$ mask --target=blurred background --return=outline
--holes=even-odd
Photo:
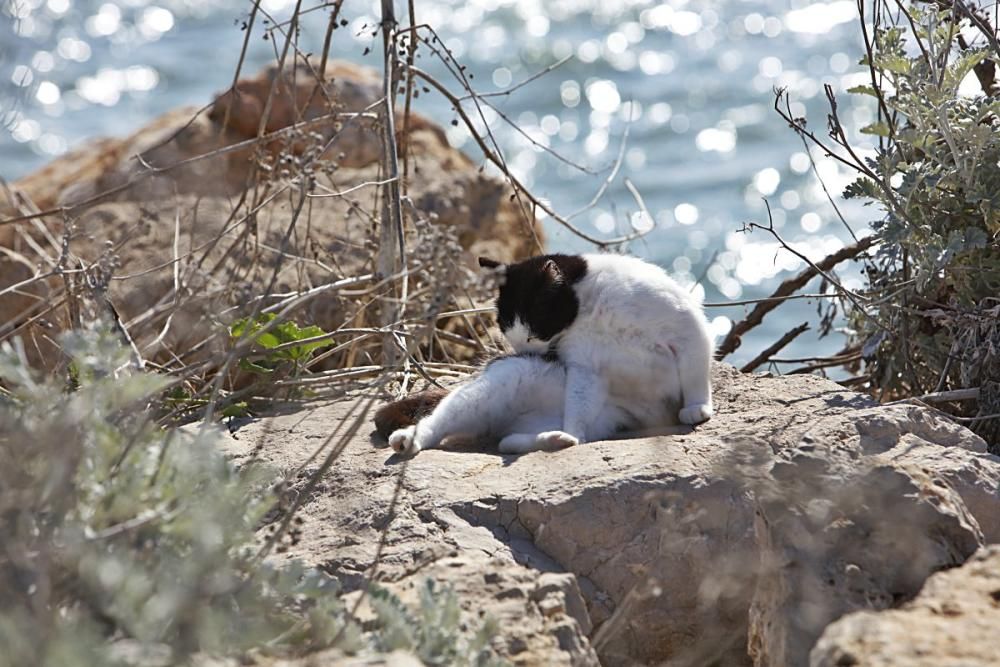
[[[834,160],[813,149],[812,155],[772,108],[776,86],[789,89],[794,116],[806,116],[813,131],[825,134],[827,104],[822,87],[828,83],[840,97],[840,114],[854,145],[871,145],[857,130],[874,120],[874,106],[845,90],[868,81],[858,62],[863,50],[855,2],[674,0],[664,3],[629,0],[422,0],[416,3],[417,21],[434,26],[481,93],[504,90],[557,63],[553,70],[493,102],[521,131],[493,112],[485,115],[514,173],[564,215],[580,209],[601,185],[619,155],[626,126],[629,132],[618,177],[602,200],[573,221],[592,235],[611,237],[635,228],[652,230],[630,250],[661,265],[706,300],[714,331],[722,336],[749,306],[713,304],[763,297],[803,264],[764,232],[741,233],[744,221],[768,222],[763,197],[770,203],[775,229],[798,250],[817,260],[851,241],[851,234],[824,193],[824,183],[848,223],[860,237],[879,212],[841,201],[840,193],[851,178]],[[127,134],[167,110],[186,104],[204,105],[231,83],[252,4],[201,0],[4,0],[0,14],[0,176],[11,182],[94,136]],[[330,55],[381,68],[381,44],[376,33],[379,2],[346,1],[341,12],[349,24],[335,33]],[[801,321],[815,320],[817,302],[799,299],[785,304],[745,337],[743,346],[727,360],[740,365]],[[296,3],[288,0],[264,0],[259,7],[272,23],[257,23],[243,71],[248,76],[275,59],[275,42],[265,38],[268,26],[291,15]],[[431,94],[415,100],[415,108],[447,128],[450,140],[475,159],[482,159],[464,127],[450,124],[455,114],[441,97]],[[784,358],[835,353],[844,340],[837,332],[821,340],[809,331],[781,353]],[[321,50],[328,10],[318,2],[317,10],[304,14],[301,42],[316,54]],[[585,250],[589,246],[552,221],[547,225],[550,251]],[[654,219],[642,215],[623,183],[624,176],[637,185]],[[858,266],[840,273],[846,287],[862,287]],[[425,59],[421,65],[452,84],[438,61]]]

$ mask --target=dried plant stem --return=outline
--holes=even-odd
[[[791,294],[783,296],[775,296],[751,299],[715,302],[706,302],[701,305],[706,308],[717,308],[766,303],[774,303],[779,304],[784,301],[802,299],[819,299],[842,298],[841,295],[835,292],[828,292],[824,293]]]
[[[570,55],[562,58],[554,63],[535,73],[523,80],[503,90],[486,93],[471,93],[458,98],[462,101],[468,100],[477,97],[481,99],[494,97],[507,96],[528,84],[551,72],[560,67],[574,58],[574,56]]]
[[[524,195],[532,205],[548,214],[551,218],[577,236],[601,248],[605,248],[627,243],[646,234],[636,233],[610,239],[601,239],[590,235],[571,223],[568,218],[559,214],[547,203],[533,195],[506,167],[504,162],[486,143],[475,129],[475,125],[463,108],[459,99],[434,77],[415,66],[405,66],[410,70],[437,90],[451,103],[456,112],[470,131],[473,138],[487,159],[501,169],[517,192]]]
[[[617,176],[622,164],[624,160],[630,128],[630,124],[626,124],[620,144],[618,153],[607,176],[603,181],[589,202],[579,209],[566,215],[565,218],[568,222],[583,213],[593,209],[602,198],[611,184]]]
[[[410,162],[409,158],[410,138],[411,108],[414,90],[414,78],[412,72],[408,70],[406,81],[406,87],[403,120],[403,130],[402,135],[404,139],[401,149],[401,158],[403,165],[403,180],[401,189],[404,196],[408,191]],[[407,66],[413,66],[415,59],[417,42],[415,10],[414,0],[408,0],[407,5],[408,9],[409,29],[407,33],[407,55],[406,62]]]
[[[948,417],[954,421],[961,423],[974,423],[987,420],[1000,419],[1000,413],[994,413],[996,414],[978,415],[966,417],[956,416],[948,414]]]
[[[920,401],[926,403],[934,403],[969,400],[978,400],[980,393],[980,388],[970,388],[935,392],[891,402],[887,405],[903,403],[910,401]]]
[[[254,0],[253,5],[245,31],[245,35],[242,44],[238,61],[234,71],[233,79],[230,90],[234,96],[239,95],[237,85],[239,78],[245,59],[257,14],[259,9],[259,0]],[[228,129],[232,109],[234,105],[228,105],[224,117],[220,132],[224,132]]]
[[[382,133],[382,172],[388,182],[383,191],[383,204],[376,264],[380,276],[395,274],[406,255],[399,178],[399,157],[395,134],[394,116],[395,84],[395,29],[397,24],[392,0],[381,0],[383,46],[384,51]],[[383,299],[380,320],[383,327],[388,327],[399,320],[407,301],[408,282],[405,272],[401,281],[399,300]],[[383,363],[390,367],[396,365],[397,349],[392,333],[387,331],[382,342]]]
[[[324,39],[320,65],[318,73],[319,87],[325,94],[326,72],[333,31],[337,28],[341,9],[343,4],[344,0],[336,0],[330,14]]]
[[[814,363],[791,370],[787,374],[791,375],[798,374],[810,374],[817,370],[842,366],[853,361],[857,361],[861,359],[861,353],[858,351],[854,353],[841,356],[835,356],[818,361]],[[774,362],[781,362],[775,358]]]

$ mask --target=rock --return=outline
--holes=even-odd
[[[871,463],[839,468],[829,452],[807,451],[782,452],[784,460],[773,467],[774,490],[758,492],[759,508],[756,529],[761,566],[750,610],[749,652],[756,665],[806,665],[810,649],[828,624],[845,614],[860,609],[887,609],[915,595],[926,578],[936,571],[960,564],[983,543],[979,527],[954,490],[941,481],[910,465],[896,466]]]
[[[147,359],[171,364],[182,353],[187,361],[216,352],[226,345],[217,334],[273,282],[272,292],[292,294],[372,271],[380,211],[373,184],[380,181],[381,138],[368,109],[380,99],[379,74],[344,62],[330,62],[321,88],[310,68],[301,64],[278,79],[275,67],[240,82],[201,113],[195,107],[170,111],[125,139],[101,139],[73,151],[15,183],[7,197],[0,196],[0,219],[65,205],[68,212],[0,228],[0,288],[0,336],[21,324],[29,353],[42,360],[56,359],[49,337],[70,325],[63,297],[67,283],[58,275],[1,293],[36,274],[49,274],[58,263],[65,234],[69,237],[67,269],[91,266],[85,275],[71,274],[83,299],[97,287],[96,312],[108,311],[103,299],[106,294]],[[466,263],[471,269],[476,254],[489,254],[508,260],[535,254],[541,245],[540,227],[524,219],[504,182],[479,172],[478,164],[449,145],[442,129],[415,113],[404,133],[402,117],[397,122],[399,142],[405,146],[409,170],[406,192],[414,207],[405,206],[410,250],[423,248],[425,268],[410,279],[413,294],[432,269],[454,265],[433,254],[445,248],[448,229],[467,252]],[[294,314],[299,323],[333,328],[354,317],[354,327],[368,324],[358,307],[359,296],[344,297],[331,289]],[[255,141],[274,81],[276,86],[264,132],[281,134],[264,143]],[[316,182],[302,200],[297,182]],[[419,236],[413,218],[427,222]]]
[[[758,665],[802,664],[825,623],[859,608],[894,605],[915,594],[924,578],[938,568],[958,564],[984,540],[978,525],[991,525],[1000,507],[1000,459],[982,452],[982,440],[926,408],[904,405],[882,407],[829,381],[809,376],[747,376],[718,363],[713,370],[717,415],[690,435],[587,444],[556,452],[500,457],[494,449],[428,450],[406,461],[360,437],[347,440],[338,459],[301,507],[302,533],[281,557],[299,557],[339,577],[350,592],[366,585],[383,529],[387,530],[375,576],[382,584],[406,590],[430,575],[454,586],[465,609],[482,611],[499,619],[501,654],[518,664],[602,664],[751,665],[748,636]],[[238,464],[256,458],[281,470],[296,471],[345,419],[360,417],[366,397],[322,405],[308,412],[253,420],[239,428],[224,446]],[[794,619],[800,602],[820,591],[827,597],[817,617],[801,628]],[[312,462],[289,484],[300,492],[318,463]]]
[[[940,416],[934,410],[912,404],[896,404],[857,410],[849,424],[838,418],[819,419],[809,428],[804,437],[814,443],[836,443],[834,450],[849,458],[868,457],[871,462],[911,465],[941,478],[958,493],[979,525],[987,543],[1000,543],[1000,516],[995,512],[997,490],[1000,486],[1000,470],[993,463],[1000,459],[995,456],[981,456],[987,453],[987,445],[983,439],[964,427]],[[858,395],[854,404],[860,407],[876,405]],[[794,443],[786,439],[782,442],[786,448]]]
[[[1000,459],[986,454],[985,444],[978,436],[922,407],[908,405],[861,408],[847,421],[839,417],[822,417],[798,437],[797,445],[788,441],[778,453],[765,484],[755,483],[757,504],[756,534],[762,563],[750,612],[749,651],[756,665],[806,664],[812,645],[830,622],[857,609],[887,609],[913,597],[930,573],[960,564],[985,541],[998,541],[996,510],[1000,489]],[[989,531],[981,530],[980,518]]]
[[[950,667],[997,664],[999,655],[997,630],[1000,625],[1000,547],[992,546],[980,550],[962,566],[935,574],[928,579],[916,598],[896,609],[885,611],[861,611],[847,615],[827,627],[810,654],[810,664],[814,667],[919,667]]]
[[[234,89],[218,95],[207,116],[217,125],[228,129],[238,142],[279,131],[295,124],[329,117],[329,121],[310,126],[309,131],[319,131],[325,143],[332,142],[327,150],[341,166],[359,168],[379,160],[381,146],[372,119],[356,116],[374,106],[382,96],[381,75],[374,70],[339,61],[331,61],[326,68],[324,85],[317,86],[318,62],[312,61],[286,68],[285,76],[278,76],[280,69],[275,65],[268,66],[255,77],[238,81]],[[442,144],[448,144],[442,131],[419,116],[414,116],[415,124],[422,129],[430,129]],[[282,149],[285,142],[277,140],[268,147],[276,151]],[[293,145],[294,153],[301,154],[305,149],[304,142]],[[269,113],[264,118],[264,108],[270,103]]]
[[[314,652],[303,657],[278,657],[257,653],[253,653],[236,658],[211,656],[199,654],[190,659],[189,664],[193,667],[424,667],[424,663],[412,654],[399,650],[384,654],[357,656],[347,656],[337,649],[329,649]],[[141,664],[134,667],[143,667]]]
[[[463,621],[470,632],[477,630],[487,618],[496,621],[503,630],[493,643],[498,653],[517,665],[583,665],[596,667],[600,664],[586,638],[585,628],[591,625],[575,581],[570,580],[567,585],[580,604],[574,608],[567,608],[562,591],[553,591],[542,597],[536,595],[539,577],[537,572],[502,558],[492,558],[484,552],[469,551],[443,557],[424,567],[417,574],[380,584],[413,608],[419,608],[421,592],[427,579],[451,588],[457,596],[463,613]],[[501,581],[490,585],[483,576],[484,572],[502,573]],[[371,611],[361,608],[361,618],[370,617]]]

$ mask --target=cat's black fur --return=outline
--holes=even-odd
[[[504,266],[504,276],[496,303],[498,314],[498,323],[502,332],[506,333],[518,317],[541,341],[548,341],[571,325],[576,318],[579,308],[579,303],[573,285],[585,276],[588,268],[586,260],[582,256],[559,254],[552,254],[532,258]],[[485,258],[479,258],[480,266],[487,268],[500,267],[501,263]]]

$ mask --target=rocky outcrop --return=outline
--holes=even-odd
[[[863,609],[887,609],[913,596],[931,573],[960,564],[982,544],[980,528],[954,490],[916,467],[861,463],[860,469],[832,464],[830,451],[798,451],[774,467],[774,480],[779,488],[759,493],[756,530],[761,566],[750,610],[749,652],[757,665],[806,665],[810,649],[828,624],[848,612]]]
[[[915,599],[896,609],[879,613],[864,611],[847,615],[828,627],[810,654],[810,664],[814,667],[931,667],[969,665],[995,665],[1000,659],[997,630],[1000,625],[1000,547],[992,546],[977,552],[962,566],[931,576]]]
[[[820,378],[747,376],[721,364],[713,372],[718,415],[689,435],[586,444],[556,452],[501,457],[493,449],[429,450],[405,461],[366,437],[332,438],[344,450],[301,507],[302,525],[282,557],[299,557],[338,576],[349,590],[358,590],[369,576],[405,592],[429,575],[454,586],[471,620],[487,613],[499,620],[498,650],[517,664],[594,664],[595,656],[605,665],[657,664],[802,665],[826,625],[855,610],[894,607],[912,598],[933,571],[960,563],[985,541],[999,540],[995,521],[1000,505],[1000,463],[974,434],[917,405],[875,406],[871,400]],[[363,396],[296,414],[235,424],[227,449],[238,463],[256,459],[298,475],[289,481],[291,494],[301,493],[323,457],[309,458],[334,433],[362,416],[371,399]]]
[[[82,295],[95,286],[107,296],[148,358],[168,361],[192,349],[212,349],[208,338],[270,286],[272,292],[289,294],[372,272],[381,212],[375,185],[385,179],[380,170],[381,139],[376,119],[381,91],[379,74],[354,65],[333,61],[318,84],[317,62],[280,72],[273,67],[242,81],[206,109],[184,108],[163,115],[127,138],[94,140],[15,183],[6,197],[0,196],[0,220],[61,206],[64,212],[0,228],[0,335],[21,324],[30,354],[52,354],[48,338],[68,325],[73,310],[63,301],[68,279]],[[500,180],[480,172],[479,165],[449,145],[442,129],[415,113],[408,123],[397,120],[397,138],[407,157],[406,210],[410,250],[423,241],[443,246],[435,232],[451,231],[471,258],[480,253],[511,260],[538,252],[541,231],[510,198],[510,189]],[[333,289],[296,314],[299,321],[331,328],[358,314],[358,297],[343,298]],[[48,278],[13,287],[35,275]],[[419,236],[414,221],[425,221]]]

